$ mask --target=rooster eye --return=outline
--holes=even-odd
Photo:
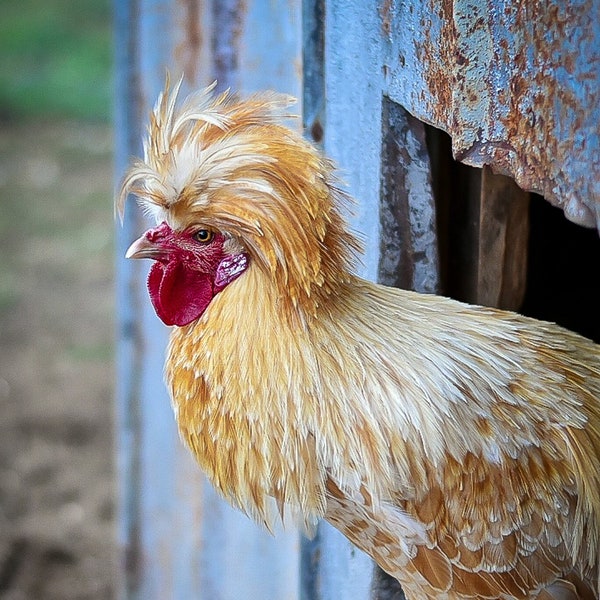
[[[213,239],[214,235],[212,231],[204,229],[200,229],[192,235],[193,239],[199,242],[204,244],[209,242]]]

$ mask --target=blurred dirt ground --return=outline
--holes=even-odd
[[[14,124],[0,122],[0,598],[4,600],[39,599],[112,599],[115,582],[113,432],[113,359],[113,234],[111,132],[107,125],[71,122],[63,123]]]

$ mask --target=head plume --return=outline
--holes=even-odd
[[[332,164],[298,134],[283,124],[284,110],[292,102],[289,97],[271,93],[258,94],[242,100],[228,92],[213,94],[214,85],[190,95],[178,106],[177,98],[181,82],[170,89],[168,85],[160,95],[150,117],[143,159],[134,163],[124,178],[117,204],[121,215],[128,192],[135,194],[146,212],[178,229],[198,224],[216,229],[237,240],[246,248],[254,261],[279,285],[280,291],[296,305],[302,305],[312,311],[345,279],[359,245],[347,229],[341,214],[341,206],[346,197],[336,186]]]

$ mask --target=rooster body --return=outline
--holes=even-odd
[[[600,352],[594,343],[559,327],[506,312],[372,284],[351,274],[352,259],[359,248],[340,215],[344,197],[334,183],[332,165],[302,138],[279,123],[282,99],[269,94],[242,101],[207,91],[189,97],[177,112],[176,91],[163,93],[152,115],[144,160],[134,165],[125,179],[120,201],[132,190],[161,225],[135,242],[128,255],[156,259],[148,283],[157,314],[173,328],[166,363],[166,377],[181,435],[217,489],[234,505],[268,526],[283,510],[295,510],[309,527],[324,517],[402,583],[408,599],[598,599],[600,548]]]

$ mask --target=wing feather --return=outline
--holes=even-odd
[[[544,588],[571,571],[574,566],[569,550],[574,533],[576,506],[574,475],[564,459],[554,454],[554,459],[541,457],[534,447],[530,457],[504,457],[497,464],[469,454],[462,465],[450,458],[445,469],[432,470],[429,475],[430,487],[423,500],[405,503],[403,509],[426,522],[430,540],[426,547],[420,545],[409,567],[421,575],[435,592],[450,589],[459,597],[496,598],[504,597],[529,598],[532,590]],[[434,566],[439,570],[437,578],[431,574]],[[448,564],[451,582],[448,589]]]

